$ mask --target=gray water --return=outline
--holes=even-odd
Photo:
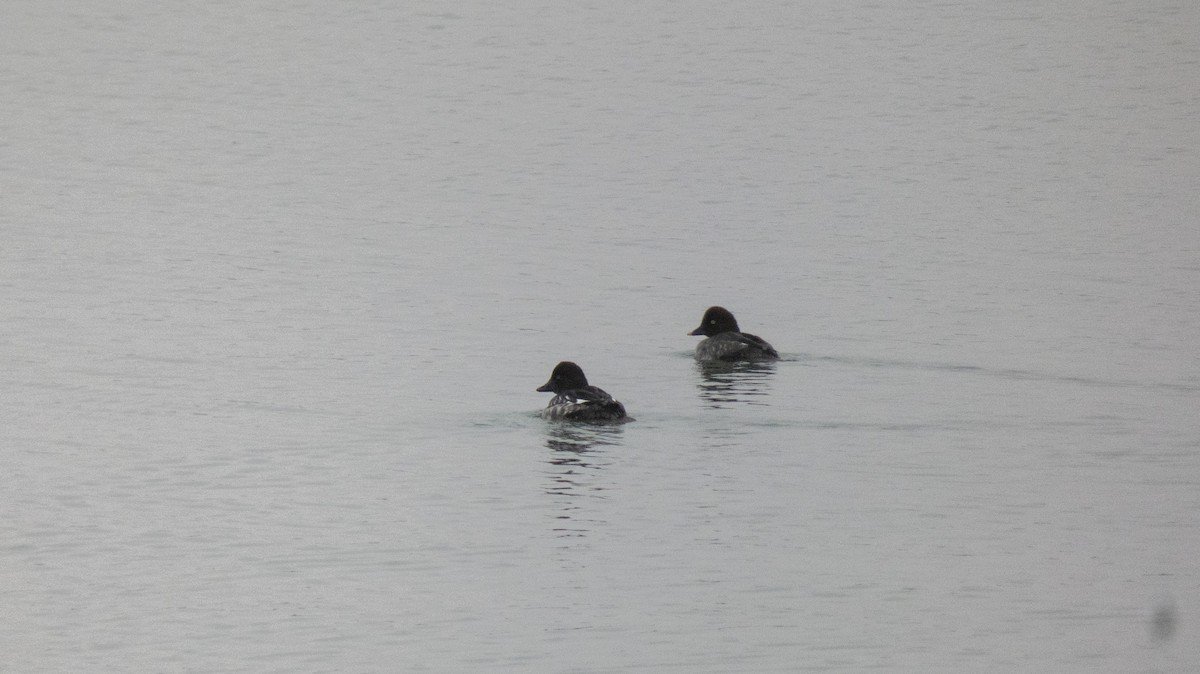
[[[102,3],[6,2],[0,28],[0,392],[0,546],[0,670],[15,672],[627,672],[961,671],[1186,672],[1200,664],[1200,97],[1200,4],[1163,2],[849,3],[158,3],[133,0]],[[573,359],[638,420],[620,427],[550,425],[535,415],[550,397],[533,391],[559,360]],[[708,305],[723,304],[785,355],[774,365],[706,373],[693,362],[690,331]]]

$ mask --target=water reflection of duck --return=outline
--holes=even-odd
[[[589,517],[586,504],[588,499],[603,498],[606,487],[601,471],[608,465],[604,446],[620,444],[623,427],[619,424],[550,424],[545,445],[553,451],[548,459],[550,483],[544,492],[555,498],[560,510],[555,516],[555,534],[562,537],[584,537],[597,522]]]
[[[548,382],[535,390],[542,392],[552,392],[556,394],[541,414],[544,418],[577,421],[615,421],[628,420],[624,406],[605,391],[595,386],[589,385],[582,369],[574,362],[562,361],[555,367]]]
[[[695,357],[697,361],[754,361],[775,360],[779,358],[779,354],[768,342],[755,335],[741,332],[735,318],[732,313],[720,306],[713,306],[706,311],[699,327],[687,334],[695,336],[707,336],[696,346]]]
[[[771,361],[744,361],[738,362],[706,361],[697,364],[701,377],[698,386],[702,398],[715,408],[727,403],[766,404],[764,397],[768,395],[769,380],[775,371],[775,363]]]
[[[612,424],[576,425],[555,424],[548,427],[546,446],[556,452],[550,463],[581,463],[599,447],[619,444],[622,432],[621,426]]]

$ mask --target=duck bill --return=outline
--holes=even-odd
[[[548,382],[541,386],[536,389],[537,392],[552,392],[552,382]]]
[[[701,326],[688,333],[686,333],[690,336],[704,336],[705,334],[703,326]]]

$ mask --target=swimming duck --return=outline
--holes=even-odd
[[[556,394],[541,414],[544,418],[580,421],[612,421],[626,419],[626,411],[622,404],[614,399],[605,391],[595,386],[589,385],[582,369],[575,362],[563,361],[556,365],[548,382],[535,390],[542,392],[552,392]]]
[[[713,306],[706,310],[699,327],[687,334],[695,336],[707,336],[696,346],[695,359],[701,361],[717,361],[774,360],[779,358],[778,352],[768,343],[760,337],[739,331],[739,327],[732,313],[720,306]]]

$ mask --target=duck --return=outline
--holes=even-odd
[[[697,346],[695,352],[695,359],[702,362],[721,361],[754,361],[775,360],[779,358],[778,352],[767,342],[758,336],[741,332],[733,314],[725,308],[718,306],[711,306],[703,315],[700,326],[687,334],[694,336],[706,336]]]
[[[626,411],[623,405],[602,389],[588,384],[587,378],[579,365],[570,361],[562,361],[555,366],[548,381],[536,389],[539,392],[553,392],[555,396],[541,413],[545,419],[579,421],[618,421],[627,419]]]

